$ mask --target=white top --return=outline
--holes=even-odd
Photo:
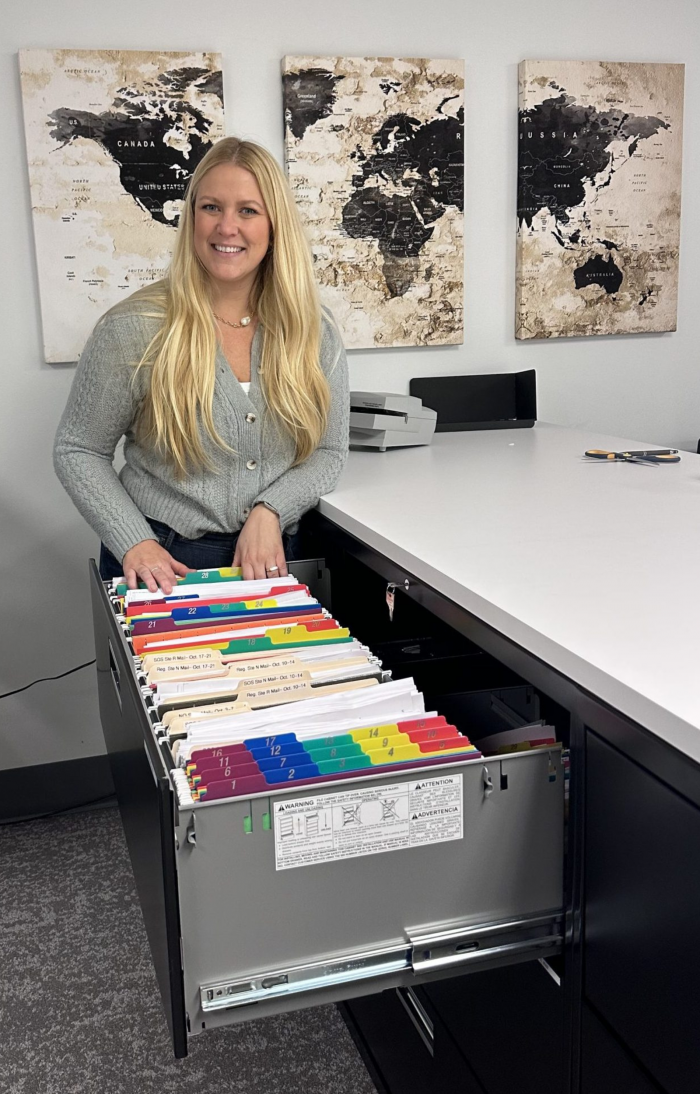
[[[680,463],[660,467],[582,459],[584,449],[654,448],[658,446],[539,423],[534,428],[437,434],[430,446],[386,451],[353,451],[336,491],[320,499],[319,510],[328,518],[652,732],[700,763],[700,456],[684,452]]]
[[[245,393],[248,394],[250,390],[251,382],[249,381],[245,382],[241,381],[239,381],[240,385]]]

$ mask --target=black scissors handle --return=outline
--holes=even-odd
[[[645,454],[637,453],[626,453],[625,455],[637,460],[644,462],[648,462],[656,464],[667,463],[679,463],[681,458],[679,454],[665,453],[656,453],[650,452]]]

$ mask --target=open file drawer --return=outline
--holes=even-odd
[[[93,563],[92,582],[100,704],[104,733],[152,953],[177,1056],[186,1055],[188,1035],[250,1018],[418,983],[556,951],[561,943],[564,778],[559,749],[448,763],[393,775],[364,775],[341,782],[179,807],[170,777],[170,752],[153,731],[157,718],[139,684],[131,651]]]

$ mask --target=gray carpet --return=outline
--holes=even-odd
[[[338,1012],[332,1007],[309,1009],[284,1017],[262,1019],[229,1029],[212,1031],[192,1040],[188,1059],[177,1062],[173,1057],[117,809],[105,809],[0,828],[0,1091],[4,1094],[218,1094],[377,1094]]]

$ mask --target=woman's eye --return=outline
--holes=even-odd
[[[248,214],[257,215],[258,211],[258,210],[255,209],[250,207],[246,207],[242,208],[241,212],[247,215]]]
[[[212,203],[206,203],[201,206],[202,210],[206,211],[217,210],[219,207]]]

